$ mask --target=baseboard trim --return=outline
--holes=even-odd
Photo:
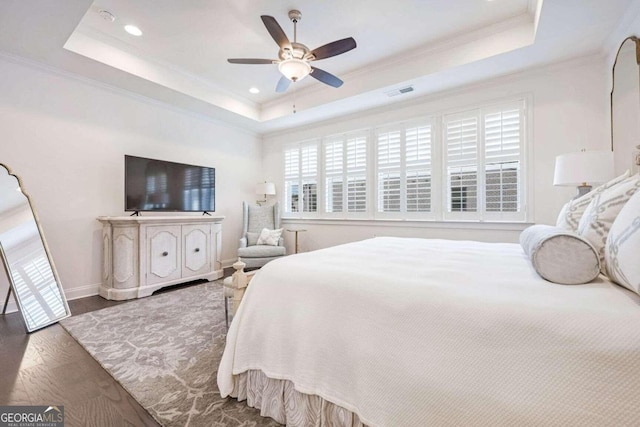
[[[234,263],[238,260],[237,257],[235,258],[223,260],[221,261],[222,265],[223,268],[227,268],[232,267]]]
[[[99,291],[100,283],[96,284],[92,284],[63,290],[68,301],[69,300],[72,300],[98,295]]]
[[[73,288],[64,290],[65,296],[67,300],[74,300],[87,297],[94,296],[99,294],[100,283],[96,284],[92,284]],[[13,313],[18,311],[18,308],[12,293],[9,303],[8,302],[6,313]],[[223,268],[231,267],[233,263],[238,259],[223,260],[222,263]]]

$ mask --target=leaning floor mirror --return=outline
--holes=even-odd
[[[28,333],[53,324],[71,314],[58,276],[53,263],[41,228],[29,197],[24,191],[20,179],[6,166],[0,163],[0,252],[8,282],[2,314],[5,314],[12,293],[23,318]]]

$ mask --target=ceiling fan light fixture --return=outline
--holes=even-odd
[[[311,66],[305,61],[297,58],[292,58],[281,61],[278,66],[279,71],[287,78],[292,81],[296,82],[301,80],[305,77],[310,74],[311,70]]]

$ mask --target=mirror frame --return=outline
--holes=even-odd
[[[616,52],[615,59],[613,63],[611,74],[611,81],[610,104],[610,112],[611,151],[615,152],[614,149],[614,110],[613,99],[615,88],[615,71],[617,63],[619,58],[620,52],[625,43],[630,40],[634,42],[636,49],[636,62],[640,68],[640,38],[636,36],[629,36],[622,41],[619,46]],[[638,95],[640,99],[640,92]],[[639,77],[640,80],[640,74]]]
[[[52,259],[51,254],[42,229],[39,218],[35,210],[29,194],[24,191],[24,187],[21,178],[13,173],[10,167],[0,162],[0,167],[2,167],[7,171],[8,175],[14,177],[17,181],[22,194],[26,198],[34,218],[35,223],[46,255],[63,302],[65,310],[65,315],[54,319],[47,323],[32,329],[29,328],[25,313],[19,296],[10,273],[10,269],[2,246],[0,243],[0,256],[9,285],[19,310],[22,315],[25,328],[28,334],[51,325],[71,316],[71,312],[59,276]]]

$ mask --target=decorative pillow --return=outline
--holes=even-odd
[[[562,284],[582,284],[587,283],[597,278],[600,272],[600,261],[596,250],[593,245],[573,232],[557,227],[546,225],[534,225],[524,230],[520,236],[520,243],[536,272],[543,278],[551,282]]]
[[[247,246],[253,246],[257,245],[257,243],[260,233],[248,232],[246,234],[247,242]]]
[[[637,191],[631,199],[627,202],[618,215],[610,229],[606,244],[605,253],[606,267],[608,276],[615,282],[639,294],[640,294],[640,191]]]
[[[594,197],[609,188],[623,181],[629,177],[629,171],[627,170],[624,174],[594,189],[588,193],[576,199],[570,201],[563,206],[557,219],[556,226],[572,231],[577,231],[578,229],[579,223],[587,207]]]
[[[259,238],[258,236],[257,245],[268,245],[277,246],[281,235],[283,230],[282,228],[274,230],[270,230],[265,228],[261,232]]]
[[[617,216],[623,207],[640,187],[640,176],[635,175],[614,186],[596,194],[585,211],[580,221],[578,229],[578,234],[587,239],[597,250],[601,261],[602,272],[606,274],[606,263],[604,257],[604,253],[608,234],[611,227]]]

